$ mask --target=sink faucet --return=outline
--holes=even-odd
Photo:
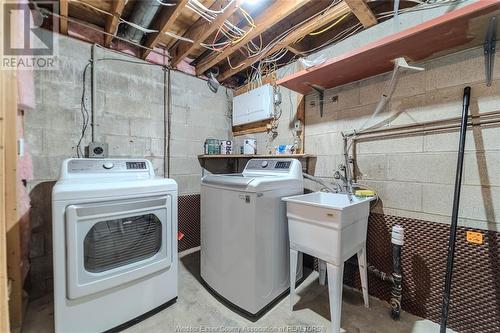
[[[339,165],[339,170],[336,170],[334,174],[334,178],[336,179],[340,179],[344,185],[343,187],[339,185],[339,189],[340,188],[343,188],[343,191],[339,191],[342,193],[346,193],[348,196],[349,202],[353,203],[351,202],[353,201],[352,194],[352,185],[347,173],[348,172],[346,166],[342,164]],[[340,171],[343,171],[343,176]]]
[[[334,174],[334,178],[342,181],[343,185],[343,189],[347,192],[349,191],[349,180],[347,175],[347,171],[345,165],[341,164],[338,167],[339,170],[336,170]],[[341,172],[342,170],[343,174]]]

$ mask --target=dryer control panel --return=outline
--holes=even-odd
[[[61,178],[78,178],[82,175],[92,174],[96,177],[108,176],[125,176],[129,175],[134,178],[139,177],[154,177],[154,170],[150,161],[143,159],[105,159],[83,158],[78,158],[74,159],[68,159],[63,162],[61,172]]]

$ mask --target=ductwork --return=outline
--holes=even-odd
[[[137,1],[133,9],[132,14],[130,18],[130,22],[147,29],[160,9],[161,5],[157,0],[144,0],[140,1]],[[121,36],[136,43],[140,43],[145,34],[145,32],[133,27],[134,26],[127,25]]]

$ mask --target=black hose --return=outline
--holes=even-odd
[[[402,246],[397,244],[393,244],[393,265],[392,282],[391,298],[390,302],[391,306],[391,317],[395,320],[399,320],[401,311],[402,285],[401,260],[401,250]]]
[[[446,274],[442,308],[440,331],[441,333],[445,333],[449,314],[449,307],[452,282],[453,263],[454,261],[455,247],[459,208],[463,165],[465,145],[470,98],[471,88],[469,87],[465,87],[463,97],[463,104],[460,134],[458,157],[457,162],[455,184],[453,205],[449,241],[448,248]]]

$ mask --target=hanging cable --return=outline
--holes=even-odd
[[[189,3],[195,4],[198,7],[203,11],[215,14],[222,14],[234,1],[235,0],[231,0],[226,6],[219,10],[212,10],[206,7],[201,3],[197,0],[189,0]]]
[[[165,3],[160,0],[156,0],[157,2],[158,3],[163,6],[168,6],[172,7],[178,5],[175,3]]]
[[[308,34],[311,36],[315,36],[323,33],[329,30],[334,27],[338,24],[348,16],[351,14],[349,13],[347,13],[327,27],[319,31],[313,32]]]
[[[88,127],[90,118],[88,109],[87,109],[85,101],[86,87],[86,74],[88,67],[92,65],[92,63],[90,60],[84,68],[82,76],[82,92],[80,104],[80,108],[82,117],[82,124],[81,133],[78,141],[76,147],[77,157],[79,158],[85,156],[81,148],[81,144],[85,135],[86,131]]]

